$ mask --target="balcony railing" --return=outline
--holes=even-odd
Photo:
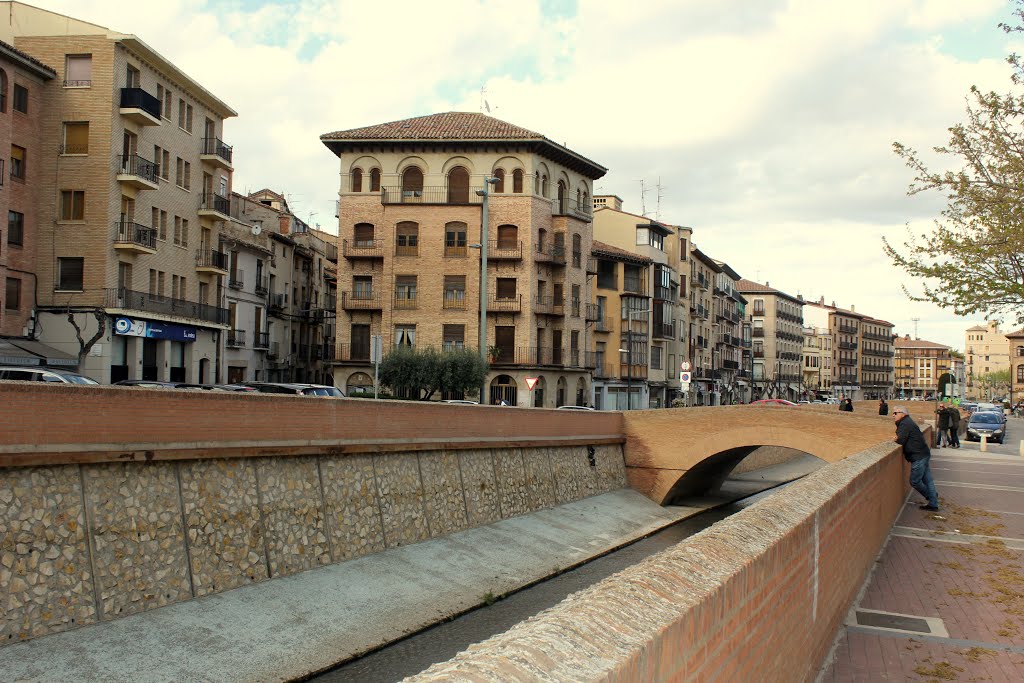
[[[598,367],[598,353],[588,351],[583,353],[583,367],[586,368],[593,369]]]
[[[342,252],[344,257],[349,259],[366,258],[383,258],[384,254],[383,241],[371,239],[369,240],[349,240],[345,239],[342,244]]]
[[[255,293],[258,295],[267,295],[269,290],[268,285],[268,276],[262,275],[257,277],[255,285]]]
[[[269,295],[268,304],[269,310],[272,312],[282,312],[287,304],[287,294],[283,293]]]
[[[227,335],[227,346],[238,348],[245,347],[246,343],[246,332],[243,330],[228,330]]]
[[[468,248],[465,243],[451,242],[446,242],[444,249],[444,257],[449,258],[465,258],[468,254]]]
[[[275,341],[271,342],[265,347],[267,352],[267,358],[270,360],[275,360],[279,358],[279,342]]]
[[[581,199],[578,201],[574,198],[564,197],[560,200],[556,198],[554,201],[554,215],[570,215],[588,221],[592,219],[592,202]]]
[[[335,360],[348,362],[352,362],[369,364],[370,360],[370,348],[369,339],[364,343],[355,343],[357,344],[346,343],[338,344],[336,348],[337,352]]]
[[[510,296],[504,296],[490,295],[487,308],[489,312],[512,312],[517,313],[521,312],[521,295],[517,294]]]
[[[215,193],[203,193],[201,200],[200,210],[205,211],[214,211],[225,216],[230,216],[230,200],[227,198]]]
[[[612,328],[611,320],[606,317],[599,317],[595,322],[595,330],[599,332],[610,332]]]
[[[496,357],[492,358],[491,365],[557,366],[564,366],[569,356],[562,347],[498,347],[499,351]]]
[[[488,242],[488,258],[498,260],[518,260],[522,258],[522,241],[493,240]]]
[[[647,285],[645,281],[639,278],[624,278],[623,283],[623,292],[627,294],[636,294],[646,296],[647,292]]]
[[[357,291],[355,292],[342,292],[342,310],[383,310],[380,293],[375,292]]]
[[[228,284],[229,288],[239,290],[243,288],[244,282],[244,270],[238,269],[229,273],[228,280]]]
[[[752,337],[757,338],[764,338],[764,332],[763,328],[752,328],[751,333],[752,333]]]
[[[409,293],[398,293],[396,292],[394,297],[393,304],[394,309],[399,310],[413,310],[418,308],[418,301],[415,292]]]
[[[654,323],[653,328],[653,335],[655,338],[674,339],[676,326],[674,321],[666,323],[667,322]]]
[[[253,347],[256,349],[269,349],[270,345],[269,332],[255,332],[254,335]]]
[[[221,139],[214,137],[204,137],[202,140],[202,150],[201,154],[217,156],[229,165],[232,163],[233,147],[226,145]]]
[[[586,274],[598,274],[598,259],[593,256],[588,256],[586,264]]]
[[[469,188],[468,192],[453,191],[449,188],[444,186],[436,186],[426,187],[417,190],[405,189],[399,186],[382,187],[381,196],[382,204],[436,204],[459,205],[480,204],[483,199],[475,194],[475,188]]]
[[[228,271],[228,254],[211,249],[198,249],[196,252],[196,263],[197,267],[206,268],[211,268]]]
[[[116,242],[120,243],[133,244],[153,250],[156,250],[156,230],[152,228],[133,222],[116,222],[117,230]]]
[[[179,299],[121,288],[111,288],[105,290],[106,307],[190,318],[220,324],[227,324],[229,317],[228,309],[183,299]]]
[[[597,304],[587,303],[585,306],[585,320],[588,322],[597,322],[600,318],[600,309]]]
[[[136,154],[130,155],[118,155],[119,171],[119,175],[133,176],[141,179],[151,184],[158,184],[160,173],[160,169],[159,165]]]
[[[442,304],[442,308],[446,310],[466,310],[466,300],[464,291],[451,290],[444,293]]]
[[[159,121],[161,117],[161,103],[159,99],[140,88],[121,88],[120,107],[126,109],[140,109]]]

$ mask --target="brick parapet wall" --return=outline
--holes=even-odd
[[[780,680],[813,681],[840,624],[883,544],[906,496],[907,468],[895,445],[883,443],[827,467],[679,544],[569,598],[557,606],[409,680],[421,683],[453,679],[484,681],[529,680],[543,672],[546,681]]]

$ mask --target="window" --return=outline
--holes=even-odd
[[[517,292],[517,282],[516,278],[500,278],[496,278],[496,299],[515,299]]]
[[[418,224],[410,221],[404,221],[397,224],[396,229],[396,255],[401,256],[416,256],[418,253]]]
[[[572,258],[573,266],[577,268],[581,267],[581,257],[582,253],[581,242],[581,236],[578,234],[574,234],[572,238]]]
[[[190,104],[186,106],[186,113],[185,130],[189,133],[193,133],[193,108]]]
[[[549,191],[548,178],[546,174],[541,175],[541,194],[544,198],[549,196]]]
[[[374,246],[374,236],[375,230],[373,224],[365,223],[359,223],[354,226],[354,246],[359,247],[370,247]]]
[[[354,168],[351,172],[351,192],[362,192],[362,170],[359,168]]]
[[[187,247],[188,245],[189,221],[176,215],[174,221],[174,230],[173,243],[178,246]]]
[[[381,172],[379,168],[375,168],[370,170],[370,192],[379,192],[380,190]]]
[[[190,190],[191,185],[190,181],[191,171],[191,166],[190,162],[185,161],[184,164],[183,183],[182,187],[187,190]]]
[[[61,199],[60,220],[65,221],[80,221],[84,220],[85,191],[80,190],[61,190]]]
[[[494,185],[494,193],[505,193],[505,173],[503,169],[499,168],[493,172],[493,176],[497,181]]]
[[[5,309],[10,310],[19,310],[21,297],[21,280],[17,278],[11,278],[6,278],[5,299]]]
[[[410,348],[414,347],[415,343],[415,325],[395,325],[395,346],[404,346]]]
[[[443,309],[465,309],[465,275],[445,275],[444,280],[443,305]]]
[[[178,127],[181,129],[185,129],[185,101],[179,98],[178,107]]]
[[[170,164],[169,151],[165,149],[162,152],[162,156],[160,160],[156,160],[159,164],[158,172],[160,173],[160,177],[164,180],[169,180],[169,172]]]
[[[597,287],[603,289],[610,289],[615,290],[618,288],[617,267],[617,263],[612,261],[602,260],[598,260],[598,266]]]
[[[353,299],[368,299],[372,298],[373,291],[372,276],[353,276]]]
[[[1018,365],[1016,371],[1016,382],[1024,382],[1024,365]]]
[[[155,224],[153,227],[157,229],[157,238],[166,241],[167,237],[168,217],[168,212],[164,210],[160,210],[159,215],[159,225]]]
[[[89,122],[64,122],[62,154],[88,154],[89,130]]]
[[[413,275],[400,275],[396,276],[395,293],[395,303],[397,308],[407,308],[415,304],[417,297],[417,276]]]
[[[651,369],[658,370],[662,369],[662,347],[658,346],[651,346]]]
[[[497,241],[496,245],[498,249],[516,249],[518,246],[518,226],[507,224],[497,226]]]
[[[67,55],[65,66],[65,79],[63,84],[65,88],[84,87],[91,87],[91,70],[92,58],[91,54],[79,55]]]
[[[18,112],[28,114],[28,89],[16,83],[13,88],[13,109]]]
[[[57,291],[83,291],[83,282],[84,260],[82,257],[58,257]]]
[[[25,148],[11,144],[11,165],[10,174],[12,178],[24,180],[26,172],[25,164],[26,160],[25,158],[26,152]]]
[[[137,68],[129,64],[126,68],[126,82],[125,87],[130,88],[140,88],[140,73]]]
[[[580,296],[581,292],[580,285],[574,283],[571,287],[571,313],[573,317],[580,317],[581,300]]]
[[[447,200],[449,204],[468,204],[470,195],[469,188],[469,172],[463,167],[459,166],[452,169],[448,174],[447,180],[448,184],[447,195]]]
[[[464,346],[465,325],[443,325],[443,351],[463,350]]]
[[[176,160],[176,185],[183,188],[184,172],[184,160],[179,157]]]
[[[170,89],[168,88],[164,90],[163,97],[163,104],[162,119],[171,120],[173,101],[173,95]]]
[[[23,244],[24,218],[24,214],[16,211],[9,211],[8,224],[7,245],[22,246]]]
[[[513,193],[523,193],[523,171],[520,169],[515,169],[512,174],[513,180]]]
[[[0,69],[0,112],[6,112],[7,89],[8,83],[6,72]]]
[[[449,222],[445,228],[445,250],[444,255],[447,257],[464,257],[467,253],[467,227],[465,223],[459,222]]]
[[[402,198],[422,197],[423,191],[423,173],[418,167],[409,167],[402,173]]]

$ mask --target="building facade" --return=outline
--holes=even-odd
[[[806,323],[803,329],[804,338],[803,359],[803,377],[804,397],[808,400],[815,400],[829,398],[832,394],[832,336],[828,327],[818,327]]]
[[[216,381],[221,365],[222,334],[229,326],[223,295],[227,258],[218,250],[220,227],[228,220],[233,150],[222,141],[224,120],[237,113],[137,37],[15,2],[2,5],[1,38],[56,70],[55,87],[43,88],[38,122],[46,133],[40,155],[23,163],[39,170],[38,232],[37,253],[39,340],[77,356],[85,340],[104,329],[80,370],[103,382],[132,379]]]
[[[747,300],[747,316],[751,323],[752,341],[754,398],[780,398],[798,401],[803,394],[803,363],[804,333],[803,301],[771,287],[768,283],[763,284],[744,279],[738,283],[738,290]]]
[[[949,347],[938,343],[917,339],[911,339],[909,335],[895,338],[895,383],[894,394],[901,399],[908,399],[913,397],[932,398],[938,394],[939,381],[943,374],[953,372],[955,359]]]
[[[966,398],[987,400],[987,388],[977,381],[979,377],[1011,369],[1011,344],[1006,333],[1000,330],[998,321],[988,321],[985,326],[977,325],[965,330],[964,355],[965,366]]]
[[[1010,361],[1009,365],[1011,385],[1009,399],[1014,406],[1024,400],[1024,328],[1005,334],[1008,344]]]
[[[859,344],[861,361],[860,383],[863,399],[887,399],[894,397],[895,377],[895,367],[893,361],[895,353],[893,323],[869,317],[864,317],[861,322],[861,332]]]
[[[335,384],[341,388],[365,386],[373,371],[369,363],[371,338],[380,335],[384,346],[479,347],[480,318],[486,318],[486,351],[491,365],[484,402],[552,406],[590,401],[591,389],[590,328],[584,318],[592,273],[587,272],[592,241],[592,182],[603,176],[607,169],[540,134],[482,114],[450,112],[322,135],[322,142],[339,157],[342,181],[340,186],[337,355],[334,368]],[[473,246],[487,249],[486,310],[480,311],[481,263]],[[485,184],[489,218],[485,231],[482,219]],[[525,379],[537,379],[531,395]]]

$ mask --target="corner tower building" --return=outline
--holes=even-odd
[[[590,402],[592,366],[586,304],[590,301],[592,226],[592,182],[605,174],[606,168],[538,133],[479,113],[449,112],[325,134],[320,140],[340,158],[338,307],[336,385],[352,393],[371,385],[370,338],[380,334],[385,349],[398,345],[451,348],[479,346],[481,260],[478,249],[482,241],[482,190],[488,177],[494,178],[489,197],[486,334],[491,369],[484,401],[543,407]],[[538,380],[532,393],[526,387],[527,376]]]

